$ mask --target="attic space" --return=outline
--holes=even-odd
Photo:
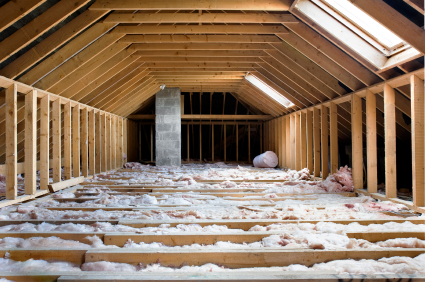
[[[425,281],[425,118],[424,75],[425,31],[424,0],[20,0],[0,0],[0,282],[201,281]]]

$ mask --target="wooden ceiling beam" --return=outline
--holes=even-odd
[[[150,43],[132,44],[131,48],[135,50],[196,50],[259,50],[274,49],[272,46],[266,43],[228,43],[223,43]],[[237,36],[235,35],[230,37]]]
[[[137,61],[137,60],[130,62],[125,62],[125,60],[116,68],[112,69],[99,78],[100,82],[94,81],[95,84],[82,92],[83,93],[77,93],[74,97],[78,96],[81,103],[88,104],[92,100],[106,91],[113,87],[118,87],[119,83],[117,83],[127,76],[133,73],[134,71],[139,70],[139,68],[143,63]]]
[[[86,75],[72,86],[67,89],[61,93],[61,96],[69,98],[74,97],[73,100],[79,101],[83,97],[81,93],[88,93],[81,90],[88,88],[87,87],[95,82],[99,87],[101,83],[106,81],[103,79],[98,79],[103,77],[103,75],[118,66],[118,68],[115,72],[123,68],[132,62],[138,59],[138,56],[132,56],[127,50],[123,50],[117,54],[106,61],[91,72]],[[121,62],[125,62],[126,64],[124,67]],[[75,94],[80,93],[79,96]]]
[[[108,16],[104,21],[106,23],[144,23],[142,24],[151,23],[189,23],[235,23],[239,24],[244,23],[256,23],[261,24],[268,23],[272,24],[293,23],[298,23],[299,21],[291,14],[277,14],[255,13],[205,13],[201,14],[193,13],[136,13],[117,13],[115,12]],[[181,3],[179,0],[177,3]]]
[[[363,0],[350,0],[350,2],[380,23],[421,53],[425,55],[425,30],[418,26],[389,5],[383,1]]]
[[[286,42],[283,41],[280,43],[269,44],[272,46],[282,54],[302,68],[307,71],[332,90],[340,95],[343,95],[347,93],[347,90],[340,85],[338,79],[337,79],[329,73],[307,57],[298,51]]]
[[[276,87],[283,89],[282,95],[286,97],[289,96],[295,98],[299,103],[298,104],[293,102],[289,99],[292,103],[303,109],[302,105],[306,106],[314,104],[319,103],[319,100],[303,89],[294,83],[289,81],[288,79],[275,69],[269,65],[263,63],[255,70],[262,74],[263,78],[267,79],[269,81],[264,81],[261,77],[260,79],[274,89],[277,90]]]
[[[0,70],[0,75],[14,79],[48,56],[55,50],[64,44],[108,13],[108,11],[89,11],[87,10],[69,22],[32,48],[20,56]],[[11,1],[7,3],[12,3],[15,1]]]
[[[154,78],[152,76],[148,75],[124,91],[118,94],[111,97],[107,100],[108,101],[104,100],[101,102],[107,102],[101,105],[102,109],[107,109],[111,112],[119,106],[120,102],[124,102],[127,103],[127,107],[134,100],[132,99],[135,93],[136,95],[140,90],[145,89],[152,83],[154,82]]]
[[[63,80],[70,75],[75,72],[88,63],[99,54],[105,51],[107,53],[109,49],[119,38],[113,35],[107,34],[94,42],[86,48],[49,73],[49,74],[44,76],[41,80],[34,84],[36,87],[47,91]]]
[[[0,42],[0,62],[4,61],[17,52],[28,45],[40,36],[65,19],[71,14],[82,7],[91,0],[75,0],[73,1],[60,1],[39,16],[34,19]]]
[[[403,0],[412,7],[419,12],[423,14],[425,14],[424,9],[424,0]]]
[[[297,85],[293,89],[302,94],[306,97],[310,97],[317,101],[323,102],[329,98],[320,91],[307,82],[301,77],[294,73],[292,69],[285,66],[275,59],[268,57],[263,57],[264,63],[260,63],[259,65],[264,68],[268,71],[275,75],[278,71],[278,78],[284,82],[289,85]],[[312,99],[308,98],[311,102],[315,103]]]
[[[293,1],[291,0],[214,0],[209,0],[205,1],[193,0],[178,1],[168,0],[98,0],[88,9],[95,10],[163,10],[238,10],[253,10],[257,11],[261,10],[268,11],[288,11]]]
[[[9,1],[0,7],[0,15],[2,15],[0,19],[0,32],[4,31],[7,28],[12,25],[19,20],[47,1],[48,0],[16,0],[14,1]]]
[[[326,38],[325,36],[320,34],[312,28],[307,25],[307,24],[300,22],[299,25],[291,24],[285,25],[293,32],[290,32],[290,36],[282,35],[283,36],[277,35],[282,39],[297,49],[303,45],[313,46],[316,53],[318,51],[333,61],[363,83],[363,85],[355,85],[343,83],[345,84],[354,91],[360,89],[365,86],[370,86],[383,80],[374,73],[374,72],[366,67],[361,63],[340,49]],[[297,37],[303,38],[302,43],[296,43],[293,41],[300,42]],[[310,45],[304,43],[307,41]],[[296,38],[293,34],[297,34]]]
[[[143,102],[147,100],[154,95],[160,90],[158,84],[154,82],[155,83],[152,83],[144,89],[138,92],[134,93],[134,95],[130,98],[126,100],[122,100],[122,103],[118,105],[117,106],[114,110],[114,112],[120,112],[123,116],[127,116],[135,111]],[[131,106],[128,106],[128,101],[132,101],[132,102]]]
[[[66,48],[62,48],[53,54],[49,56],[49,60],[44,60],[30,70],[17,80],[29,85],[32,85],[56,68],[69,60],[74,56],[87,48],[97,39],[114,26],[113,24],[96,23],[71,41],[67,43]]]
[[[282,42],[277,36],[273,35],[125,35],[119,42],[132,43],[277,43]],[[139,46],[135,44],[133,48],[137,50]]]
[[[246,72],[239,72],[241,71],[233,72],[213,72],[209,71],[205,72],[196,72],[188,70],[187,70],[183,72],[164,72],[160,71],[156,72],[152,72],[151,74],[157,76],[165,76],[169,77],[174,75],[176,79],[183,79],[181,78],[192,79],[198,77],[203,78],[207,78],[207,77],[211,78],[230,79],[242,79],[246,74]]]
[[[249,68],[241,68],[243,67],[235,68],[184,68],[186,67],[178,68],[154,68],[150,67],[149,69],[154,72],[165,72],[163,73],[170,72],[177,72],[194,71],[202,73],[203,72],[225,72],[223,73],[230,72],[243,72],[245,73],[256,70],[253,67]]]
[[[191,62],[185,62],[175,63],[171,62],[167,63],[163,63],[159,62],[160,63],[146,63],[145,67],[152,68],[164,69],[195,68],[207,68],[205,69],[212,68],[221,68],[224,70],[223,71],[228,68],[251,68],[256,67],[256,63],[242,63],[210,62],[212,63],[207,62],[203,63]]]
[[[88,103],[90,105],[96,105],[97,108],[101,108],[108,102],[107,99],[114,97],[123,93],[129,89],[133,89],[134,85],[138,85],[142,79],[144,79],[149,73],[145,67],[141,66],[137,70],[133,72],[122,80],[114,87],[112,87],[100,95],[99,95]],[[151,77],[153,76],[149,76],[149,78]]]
[[[230,51],[225,50],[209,51],[210,50],[202,51],[198,50],[186,51],[168,51],[170,50],[162,51],[158,51],[153,50],[149,51],[138,51],[134,54],[144,57],[153,56],[151,57],[156,57],[160,56],[165,57],[199,57],[203,56],[208,57],[255,57],[257,58],[263,56],[268,56],[265,52],[261,50],[228,50]]]
[[[166,34],[267,34],[286,33],[288,32],[287,28],[280,24],[266,25],[242,25],[238,24],[230,25],[161,25],[153,25],[131,26],[116,26],[110,33],[137,34],[149,34],[153,35]]]
[[[162,57],[159,56],[155,57],[141,57],[140,60],[141,62],[160,63],[168,62],[179,63],[186,63],[188,62],[193,63],[253,63],[262,62],[261,58],[255,57],[208,57],[204,56],[198,57]]]

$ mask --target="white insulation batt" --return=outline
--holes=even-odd
[[[274,152],[270,151],[266,151],[265,153],[259,155],[254,158],[253,163],[254,167],[261,168],[273,168],[277,166],[278,164],[278,158],[276,154]]]

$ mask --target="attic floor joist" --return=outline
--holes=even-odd
[[[324,194],[306,193],[277,193],[273,201],[265,201],[267,186],[282,180],[274,178],[276,173],[284,173],[279,170],[273,171],[247,167],[243,171],[257,175],[262,172],[271,177],[258,180],[249,180],[250,186],[215,189],[186,189],[175,178],[173,184],[157,185],[158,179],[173,179],[176,174],[153,167],[144,169],[123,169],[97,176],[98,178],[47,196],[14,207],[1,213],[3,217],[13,216],[19,208],[21,214],[32,209],[44,209],[46,213],[62,213],[73,214],[72,220],[65,217],[57,219],[45,218],[39,212],[39,219],[4,219],[0,221],[1,227],[0,238],[11,237],[25,239],[36,237],[48,238],[53,236],[65,240],[73,240],[87,245],[74,248],[65,245],[47,248],[1,248],[0,253],[9,252],[9,260],[24,261],[30,259],[54,259],[76,264],[74,268],[61,271],[25,272],[3,272],[1,276],[14,281],[36,281],[41,278],[45,281],[137,281],[141,279],[179,281],[189,276],[201,281],[213,279],[221,281],[248,279],[245,272],[227,272],[197,273],[190,269],[185,273],[175,273],[169,277],[162,272],[136,273],[130,271],[136,264],[155,264],[160,260],[163,266],[187,264],[191,266],[200,266],[206,263],[214,263],[233,268],[266,267],[284,267],[295,263],[308,266],[340,259],[362,259],[377,260],[385,257],[404,256],[413,258],[425,252],[424,248],[384,248],[343,250],[302,248],[292,248],[281,246],[255,248],[246,244],[265,241],[269,236],[280,236],[283,230],[291,235],[290,226],[306,224],[324,224],[323,219],[312,219],[330,209],[347,209],[347,211],[334,211],[334,216],[341,218],[328,218],[324,222],[340,224],[340,229],[355,223],[365,227],[371,224],[399,223],[408,222],[413,226],[425,223],[422,218],[406,218],[377,211],[369,212],[369,219],[345,219],[343,215],[350,210],[344,204],[356,202],[359,198],[353,193],[328,193]],[[292,281],[303,279],[311,281],[351,281],[358,278],[364,281],[376,281],[377,275],[347,275],[337,274],[336,269],[309,272],[303,271],[285,271],[281,268],[276,268],[272,271],[250,272],[249,280],[266,279]],[[347,231],[344,236],[353,240],[364,239],[371,244],[392,239],[413,237],[424,240],[424,232],[412,231],[395,232],[378,230],[365,232]],[[130,204],[112,207],[101,199],[106,192],[109,198],[118,197],[132,197],[162,201],[184,195],[190,191],[190,199],[200,202],[187,204],[148,203],[135,205]],[[129,238],[133,244],[149,244],[157,242],[170,246],[181,246],[194,244],[213,245],[220,241],[246,245],[238,249],[207,249],[200,247],[196,250],[191,249],[149,248],[127,248]],[[179,215],[175,218],[161,219],[148,218],[142,219],[111,218],[86,219],[99,208],[88,205],[92,201],[104,203],[103,213],[140,214],[142,218],[158,214]],[[282,212],[292,213],[286,206],[279,205],[282,201],[303,202],[303,206],[316,212],[306,214],[304,219],[280,218]],[[224,210],[245,214],[245,218],[184,218],[194,210],[219,214]],[[7,230],[7,225],[24,223],[28,226],[32,224],[48,226],[52,225],[57,230],[18,232]],[[128,264],[127,271],[115,272],[100,271],[95,264],[103,261]],[[424,275],[399,274],[395,275],[380,275],[378,279],[406,279],[421,281]],[[179,170],[181,174],[188,175],[203,173],[192,164]],[[201,202],[213,197],[218,201],[233,203],[207,207]],[[118,185],[113,183],[123,183],[138,175],[151,175],[131,185]],[[225,178],[200,180],[197,185],[216,184],[223,182]],[[266,212],[279,214],[278,218],[263,219],[250,218],[255,214],[261,217]],[[85,231],[69,232],[63,226],[87,226]],[[98,236],[97,247],[91,247],[87,236]],[[224,168],[217,166],[215,170],[220,174],[237,166]],[[314,203],[318,198],[327,198],[326,203]],[[190,231],[190,224],[199,226],[198,231]],[[233,179],[237,185],[248,180]],[[174,228],[180,228],[178,232],[166,232]],[[65,203],[73,203],[74,207],[66,207]],[[219,231],[212,228],[217,225],[221,226]],[[250,201],[263,201],[253,205]],[[267,226],[276,226],[268,231]],[[83,212],[87,218],[80,217]],[[119,248],[107,248],[114,245]],[[202,233],[203,229],[211,231]],[[323,233],[329,236],[333,233]]]

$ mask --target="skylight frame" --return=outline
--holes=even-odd
[[[382,50],[382,47],[389,56],[394,54],[394,52],[410,47],[409,45],[396,35],[374,19],[359,9],[349,1],[345,0],[310,0],[317,4],[321,2],[323,6],[327,6],[333,13],[335,18],[339,17],[344,24],[367,41],[376,47],[376,45],[381,46],[377,48]],[[344,3],[348,4],[353,11],[347,11],[348,7],[344,7]],[[377,33],[385,33],[388,39],[383,38]],[[359,17],[364,16],[365,23],[363,26]],[[388,44],[390,40],[397,40],[397,43],[393,43],[391,46]],[[374,25],[374,28],[366,28],[365,24]],[[354,14],[356,13],[361,13],[358,15]]]
[[[294,106],[295,106],[292,102],[282,95],[272,87],[270,86],[254,75],[248,72],[245,76],[245,79],[254,86],[262,92],[286,108],[290,108]]]
[[[422,54],[414,48],[407,44],[390,52],[381,43],[333,9],[329,7],[325,0],[295,0],[289,11],[300,18],[308,25],[337,46],[361,62],[365,59],[363,64],[376,73],[380,73],[422,56]]]

